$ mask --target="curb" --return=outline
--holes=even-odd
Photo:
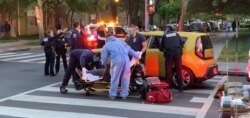
[[[11,52],[15,52],[26,51],[30,50],[39,49],[42,47],[40,46],[31,46],[31,47],[17,48],[12,48],[5,50],[0,50],[0,53]]]
[[[232,71],[228,72],[224,71],[220,71],[219,70],[218,75],[227,75],[227,72],[229,76],[245,76],[246,75],[245,72],[234,72]]]
[[[26,51],[30,50],[32,48],[21,48],[17,49],[9,49],[3,52],[13,52]]]

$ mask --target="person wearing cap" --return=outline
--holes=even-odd
[[[83,78],[86,78],[84,74],[88,70],[92,69],[91,65],[96,62],[100,61],[100,53],[96,53],[90,50],[84,49],[75,49],[70,53],[69,66],[65,74],[63,79],[62,84],[60,87],[60,93],[64,94],[68,92],[68,90],[66,88],[70,79],[70,76],[75,72],[75,68],[81,68],[83,74]],[[75,86],[75,87],[78,91],[79,89],[77,85],[77,80],[74,80]],[[75,78],[73,77],[73,79],[77,79]]]
[[[165,61],[165,68],[166,80],[169,84],[171,88],[171,79],[173,79],[173,65],[176,73],[177,81],[180,93],[181,92],[183,92],[183,88],[182,71],[182,59],[181,61],[182,55],[182,50],[183,46],[182,41],[180,36],[176,31],[175,33],[171,27],[166,27],[166,29],[163,36],[161,40],[159,49],[164,53]]]
[[[130,74],[131,76],[130,67],[130,62],[129,55],[131,55],[136,58],[140,58],[141,54],[136,52],[128,45],[124,42],[120,40],[113,36],[113,33],[109,31],[105,30],[106,34],[106,43],[103,48],[101,54],[101,63],[102,65],[106,65],[108,63],[108,59],[110,56],[110,69],[111,81],[110,79],[111,84],[109,92],[109,95],[110,99],[115,99],[117,95],[117,91],[119,82],[121,81],[121,88],[120,97],[122,97],[122,99],[126,99],[129,94]]]

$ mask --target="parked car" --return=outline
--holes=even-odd
[[[195,23],[191,23],[190,26],[190,31],[193,32],[205,32],[205,29],[202,23],[197,23],[199,22]]]
[[[218,67],[216,62],[213,56],[213,47],[208,35],[204,33],[179,32],[180,35],[184,44],[182,59],[182,65],[183,83],[185,88],[188,88],[193,86],[195,82],[199,82],[204,81],[213,77],[217,75],[218,71]],[[141,32],[146,38],[147,36],[148,44],[148,48],[146,51],[145,64],[146,76],[152,76],[165,77],[165,67],[163,53],[159,51],[159,47],[163,33],[162,31],[157,31],[159,32]],[[177,87],[176,80],[174,77],[171,84],[175,87]]]
[[[212,78],[217,75],[218,71],[218,66],[214,58],[213,53],[213,47],[209,37],[206,33],[184,32],[179,32],[180,35],[184,44],[182,59],[182,64],[183,84],[185,88],[187,88],[191,87],[197,82],[201,82]],[[145,60],[145,68],[146,72],[145,76],[147,76],[165,78],[165,64],[163,53],[159,51],[159,46],[164,32],[162,31],[150,31],[148,32],[140,32],[141,34],[145,36],[148,42],[148,47],[146,51]],[[170,83],[174,86],[172,87],[177,87],[177,83],[175,77]],[[99,52],[102,50],[101,49],[97,49],[93,51]]]
[[[170,27],[175,31],[177,31],[177,24],[166,24],[164,28]]]

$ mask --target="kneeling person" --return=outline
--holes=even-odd
[[[67,93],[68,91],[65,87],[67,86],[71,76],[75,71],[75,68],[82,68],[82,73],[86,73],[87,69],[91,69],[92,67],[90,66],[94,63],[95,63],[100,60],[100,53],[96,53],[92,51],[85,49],[74,49],[70,54],[69,66],[64,76],[64,78],[60,87],[60,92],[63,93]],[[73,79],[77,79],[74,77],[73,77]],[[76,80],[74,80],[75,83]],[[84,74],[83,77],[84,79]]]

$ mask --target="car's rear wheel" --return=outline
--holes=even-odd
[[[183,83],[184,89],[185,89],[189,88],[193,86],[195,77],[194,76],[191,70],[186,67],[182,67],[182,71]],[[171,83],[174,88],[178,88],[178,86],[177,79],[175,75],[176,74],[175,72],[174,77],[171,82]]]

